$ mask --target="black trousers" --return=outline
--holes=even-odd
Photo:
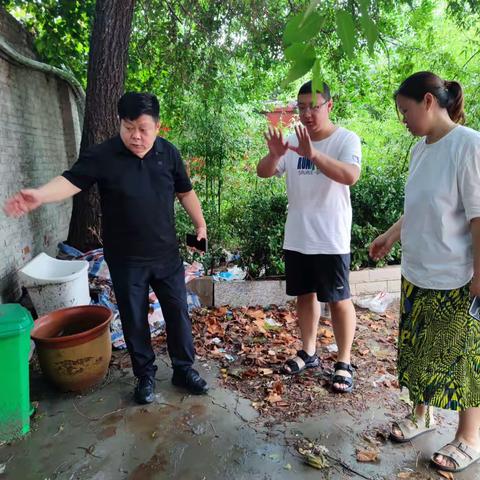
[[[119,311],[125,340],[131,358],[134,375],[138,377],[155,374],[157,368],[154,364],[155,356],[152,346],[148,319],[149,301],[148,303],[149,285],[153,289],[160,303],[166,324],[167,342],[168,352],[174,369],[187,369],[193,365],[195,353],[193,342],[191,321],[188,312],[183,262],[179,259],[178,267],[167,271],[159,265],[136,266],[114,263],[108,264]]]

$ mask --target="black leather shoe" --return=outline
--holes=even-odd
[[[198,395],[207,393],[209,388],[206,381],[202,378],[196,370],[192,368],[185,370],[174,370],[172,378],[172,384],[176,386],[182,387],[188,390],[191,394]]]
[[[140,404],[148,404],[153,402],[155,397],[155,377],[146,375],[137,379],[138,382],[135,388],[134,395],[136,402]]]

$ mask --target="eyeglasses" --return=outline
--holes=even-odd
[[[330,100],[325,100],[323,103],[315,105],[311,104],[309,105],[297,105],[295,109],[296,113],[303,114],[305,114],[309,109],[311,113],[316,113],[320,110],[322,106],[326,104]]]

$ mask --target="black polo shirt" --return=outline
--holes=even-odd
[[[102,231],[106,261],[142,265],[158,263],[165,266],[178,264],[179,255],[175,226],[174,209],[175,193],[183,193],[191,190],[192,186],[178,150],[169,142],[158,136],[151,150],[141,159],[126,148],[120,137],[120,135],[83,151],[70,170],[64,172],[63,176],[74,185],[83,190],[95,183],[98,184],[101,199],[102,219]]]

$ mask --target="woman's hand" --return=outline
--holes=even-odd
[[[384,257],[390,252],[395,241],[391,236],[386,233],[383,233],[376,238],[371,244],[369,248],[369,254],[372,259],[376,261],[380,260]]]
[[[480,297],[480,275],[478,274],[473,276],[472,281],[470,287],[470,292],[472,296],[475,296]]]

